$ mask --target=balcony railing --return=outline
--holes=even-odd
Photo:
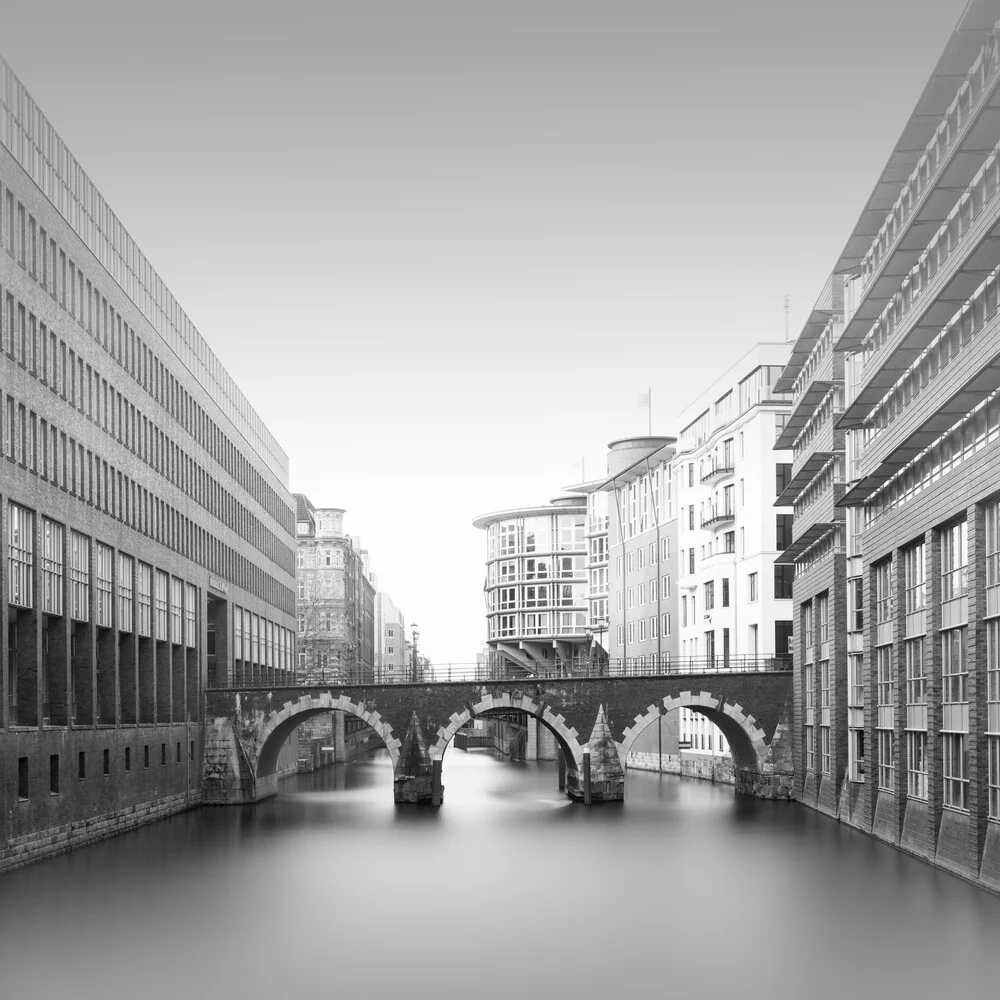
[[[717,527],[721,525],[735,520],[735,509],[726,507],[720,508],[709,506],[701,516],[701,528]]]
[[[701,476],[699,481],[703,484],[712,483],[718,480],[734,475],[735,469],[732,460],[714,463]]]

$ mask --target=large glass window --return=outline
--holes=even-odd
[[[139,635],[147,637],[151,635],[152,581],[152,567],[139,561],[136,574],[137,594],[137,622]]]
[[[72,530],[70,552],[71,557],[70,580],[71,616],[78,621],[89,621],[90,559],[90,538]]]
[[[42,561],[41,565],[42,577],[42,611],[55,615],[63,615],[64,547],[64,526],[43,517],[42,528]]]
[[[986,585],[991,586],[1000,585],[1000,500],[989,502],[985,507],[985,523]]]
[[[968,778],[967,743],[965,734],[943,733],[943,744],[944,804],[961,809],[968,809]]]
[[[942,649],[942,703],[947,704],[961,704],[967,702],[967,681],[968,677],[965,650],[966,628],[958,628],[941,633]]]
[[[807,770],[815,771],[815,748],[814,727],[811,725],[805,725],[804,730],[805,758],[805,766]]]
[[[987,740],[988,774],[988,816],[993,819],[1000,819],[1000,736],[990,735]]]
[[[831,774],[831,735],[829,726],[820,726],[820,732],[821,772],[824,774]]]
[[[878,737],[879,759],[878,766],[878,785],[880,789],[890,791],[894,790],[895,765],[894,756],[894,732],[887,730],[878,730]]]
[[[155,571],[155,612],[156,638],[160,641],[167,641],[169,636],[168,627],[168,599],[169,579],[168,574],[160,570]]]
[[[924,800],[928,799],[927,733],[920,731],[909,731],[907,735],[907,763],[908,767],[907,794],[912,797]]]
[[[97,600],[96,619],[98,626],[107,627],[112,626],[112,618],[113,584],[112,580],[114,551],[111,547],[98,541],[95,551],[96,596]]]
[[[524,519],[523,538],[524,542],[522,552],[539,552],[543,553],[552,551],[551,524],[551,516],[544,516],[528,517]]]
[[[905,610],[907,614],[922,610],[925,605],[925,544],[922,542],[905,549],[904,557]]]
[[[903,647],[904,651],[906,675],[906,704],[916,706],[926,704],[926,677],[923,652],[924,648],[924,638],[920,637],[906,641]]]
[[[180,579],[172,577],[170,581],[170,628],[171,642],[179,645],[183,642],[182,623],[182,605],[183,583]]]
[[[192,649],[196,646],[196,609],[197,591],[193,584],[185,584],[185,602],[184,606],[185,626],[185,644]],[[273,636],[271,632],[271,623],[269,623],[269,655],[268,664],[273,666]]]
[[[968,559],[967,536],[967,525],[965,521],[959,521],[940,530],[941,556],[941,600],[946,601],[965,595],[967,589],[967,563]]]
[[[876,622],[880,624],[890,622],[893,616],[893,566],[891,558],[878,563],[875,567],[875,602]]]
[[[15,503],[10,503],[8,508],[9,516],[9,604],[27,608],[33,607],[34,517],[33,512]]]
[[[132,557],[119,552],[118,565],[118,627],[120,631],[132,632],[133,628],[133,605],[134,601],[133,580],[134,561]]]
[[[895,701],[895,680],[892,659],[892,646],[882,646],[877,648],[876,653],[877,688],[877,706],[881,708],[894,706]]]

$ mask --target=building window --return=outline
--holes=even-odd
[[[794,567],[786,565],[775,565],[773,570],[774,574],[774,595],[775,599],[790,599],[792,596],[792,585],[794,577]]]
[[[986,624],[987,693],[987,701],[992,704],[1000,703],[1000,619],[989,619]],[[998,716],[1000,718],[1000,711],[996,711]]]
[[[967,591],[968,538],[966,521],[959,521],[940,530],[941,556],[941,597],[942,603],[965,595]]]
[[[943,751],[944,805],[964,810],[968,808],[968,771],[966,734],[942,733]]]
[[[42,558],[41,567],[42,597],[42,611],[55,615],[63,615],[63,573],[64,559],[63,554],[64,532],[63,526],[47,518],[42,519]]]
[[[723,578],[721,582],[722,587],[721,598],[721,603],[722,607],[730,607],[730,582],[728,578]]]
[[[99,542],[96,545],[95,558],[96,594],[97,602],[96,621],[98,626],[111,627],[112,623],[112,604],[113,586],[112,579],[114,550],[109,546]]]
[[[892,558],[880,562],[875,567],[875,615],[877,624],[884,624],[891,623],[893,615],[893,598],[894,594]]]
[[[821,773],[826,774],[831,774],[831,747],[830,726],[820,726],[821,758]]]
[[[758,572],[753,572],[748,574],[748,600],[755,603],[758,599]]]
[[[811,665],[805,668],[803,675],[805,708],[807,712],[811,712],[814,708],[814,672]]]
[[[142,636],[149,637],[151,633],[152,587],[152,567],[139,561],[137,568],[136,580],[137,584],[137,631]]]
[[[882,708],[891,708],[895,703],[895,682],[892,659],[892,646],[879,646],[876,651],[877,697],[877,707]]]
[[[792,540],[792,514],[776,514],[776,550],[782,552],[791,546]]]
[[[1000,500],[995,500],[985,505],[985,528],[986,582],[987,587],[1000,585]]]
[[[183,581],[177,578],[172,577],[170,581],[170,637],[173,644],[179,645],[183,643],[182,620],[182,605]]]
[[[904,651],[906,674],[906,701],[907,705],[917,706],[926,704],[926,677],[923,654],[923,637],[907,640],[904,644]]]
[[[907,794],[911,797],[924,800],[928,798],[927,734],[921,731],[909,731],[907,735]]]
[[[663,614],[661,617],[661,625],[662,635],[668,638],[671,634],[671,622],[669,614]]]
[[[118,627],[120,631],[131,632],[133,628],[133,574],[134,560],[129,556],[119,552],[118,579]]]
[[[33,608],[33,591],[32,586],[34,554],[34,517],[33,512],[15,503],[9,503],[9,603],[24,608]]]
[[[184,617],[185,621],[184,636],[186,646],[190,648],[196,648],[197,619],[196,614],[197,591],[194,585],[185,583],[185,594]],[[268,665],[273,665],[269,659]]]
[[[706,612],[714,609],[714,581],[709,581],[704,584],[704,608]]]
[[[904,553],[904,569],[905,613],[910,614],[923,609],[925,605],[925,544],[921,542],[906,549]]]
[[[988,816],[993,819],[1000,819],[1000,736],[991,735],[987,739],[988,773]]]
[[[166,641],[168,637],[168,599],[169,579],[168,574],[160,570],[155,570],[155,614],[156,638],[160,641]]]
[[[967,667],[965,651],[966,628],[957,628],[942,633],[942,704],[963,704],[967,702]]]
[[[70,582],[71,614],[74,619],[81,621],[89,621],[90,539],[75,531],[71,531],[71,553]]]
[[[878,772],[878,787],[883,790],[893,791],[894,787],[895,764],[894,759],[894,733],[889,730],[878,730],[878,751],[879,755]]]

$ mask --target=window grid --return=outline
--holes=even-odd
[[[134,561],[131,556],[119,552],[118,567],[118,627],[120,631],[131,632],[134,627],[133,615],[134,599],[133,579]]]
[[[42,586],[42,610],[48,614],[59,615],[64,614],[63,597],[64,567],[64,545],[65,529],[62,525],[43,517],[41,578]]]
[[[152,566],[139,561],[136,577],[137,587],[138,632],[142,636],[151,637],[152,613]]]
[[[943,736],[943,786],[943,799],[945,805],[964,810],[968,808],[968,768],[966,735],[946,732]]]
[[[89,620],[90,558],[90,538],[71,530],[71,567],[70,572],[71,594],[71,614],[74,619],[85,622]]]
[[[33,591],[32,586],[34,555],[34,516],[32,511],[11,502],[9,508],[9,603],[24,608],[33,608]]]

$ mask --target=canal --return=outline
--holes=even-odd
[[[439,811],[394,807],[387,756],[287,779],[278,797],[255,807],[195,811],[0,878],[0,996],[14,998],[276,998],[280,997],[469,998],[751,997],[940,996],[977,989],[994,996],[1000,979],[1000,900],[794,804],[736,799],[730,787],[631,771],[625,804],[586,808],[558,794],[554,764],[504,764],[485,754],[451,750],[445,760],[445,806]]]

